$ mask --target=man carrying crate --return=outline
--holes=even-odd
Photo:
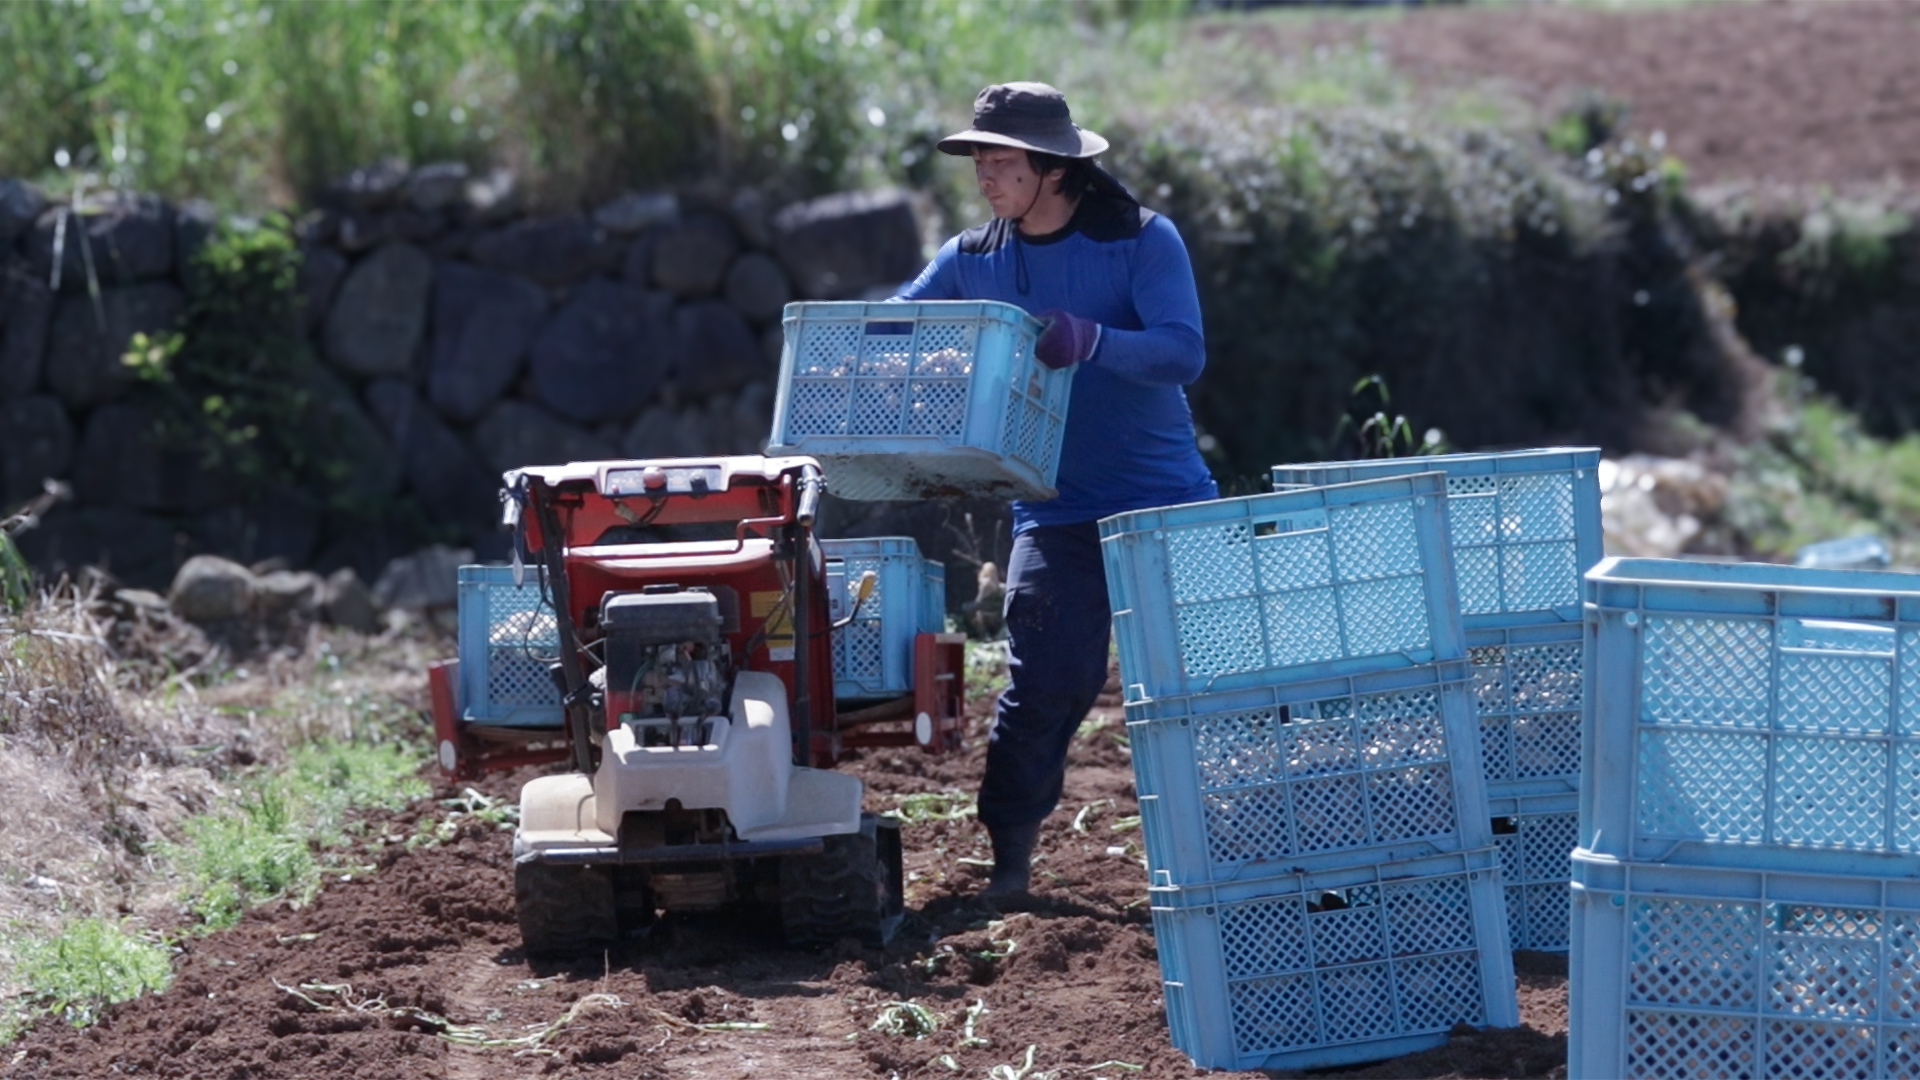
[[[1186,248],[1170,220],[1147,209],[1093,160],[1109,143],[1074,124],[1062,93],[1043,83],[1019,82],[987,87],[975,98],[973,126],[940,142],[943,153],[973,157],[979,189],[992,208],[993,220],[949,240],[899,300],[993,300],[1019,305],[1046,323],[1034,350],[1037,359],[1055,369],[1077,364],[1058,468],[1056,499],[1013,502],[1014,536],[1004,596],[1011,682],[997,704],[978,812],[992,839],[995,869],[981,899],[1005,905],[1025,897],[1039,826],[1060,800],[1069,742],[1105,682],[1111,619],[1096,521],[1114,513],[1214,498],[1218,492],[1197,450],[1184,387],[1200,375],[1205,359],[1198,298]]]

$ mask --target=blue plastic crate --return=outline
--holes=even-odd
[[[1317,870],[1485,847],[1493,842],[1477,749],[1466,663],[1456,662],[1181,699],[1160,699],[1126,706],[1128,731],[1151,880],[1160,885],[1184,886],[1251,878],[1292,870]]]
[[[564,726],[564,713],[548,666],[558,655],[557,625],[544,586],[543,568],[525,566],[521,585],[514,584],[512,567],[473,565],[458,568],[457,603],[462,719],[472,724],[521,728],[558,728]]]
[[[1100,521],[1103,555],[1127,701],[1175,697],[1458,659],[1465,655],[1445,534],[1444,477],[1437,472],[1343,485],[1204,502],[1119,514]]]
[[[1490,798],[1489,805],[1503,879],[1512,948],[1561,953],[1568,950],[1570,857],[1578,841],[1578,796],[1570,792],[1551,795]]]
[[[1756,1080],[1791,1077],[1855,1080],[1920,1076],[1920,884],[1906,881],[1624,862],[1580,851],[1573,858],[1572,942],[1569,983],[1569,1077],[1575,1080],[1695,1080],[1704,1076]]]
[[[1584,626],[1579,623],[1556,623],[1466,630],[1468,656],[1473,666],[1475,707],[1479,718],[1482,758],[1491,797],[1572,793],[1578,789],[1584,686]]]
[[[852,611],[858,582],[869,569],[876,574],[876,587],[851,623],[833,633],[835,697],[842,700],[901,695],[913,691],[913,646],[916,633],[944,630],[944,609],[929,603],[934,595],[944,596],[944,566],[921,557],[916,541],[908,537],[877,537],[820,541],[827,561],[826,572],[830,614],[836,623]]]
[[[1497,865],[1492,850],[1482,849],[1405,862],[1378,863],[1341,870],[1195,888],[1154,887],[1148,890],[1172,1042],[1202,1067],[1228,1069],[1309,1069],[1391,1057],[1444,1044],[1453,1025],[1512,1026],[1519,1022]]]
[[[787,305],[782,323],[785,333],[769,453],[808,454],[822,461],[833,494],[860,500],[913,499],[943,495],[1051,499],[1074,370],[1052,370],[1033,359],[1032,348],[1041,324],[1016,306],[1002,302],[932,302],[806,302]]]
[[[1600,450],[1588,448],[1556,448],[1486,454],[1459,454],[1344,462],[1275,466],[1271,473],[1276,490],[1333,484],[1437,470],[1445,472],[1454,563],[1463,622],[1468,629],[1546,621],[1581,620],[1580,576],[1603,557],[1598,472]]]
[[[1887,572],[1811,570],[1769,565],[1610,558],[1590,574],[1589,694],[1582,753],[1581,844],[1599,853],[1625,859],[1907,877],[1920,870],[1920,746],[1920,576]]]

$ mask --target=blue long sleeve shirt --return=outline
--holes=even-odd
[[[1066,228],[1043,237],[1021,236],[1010,221],[996,220],[950,239],[899,300],[991,300],[1012,303],[1032,313],[1058,308],[1102,326],[1096,350],[1075,372],[1056,483],[1058,496],[1051,500],[1013,502],[1014,531],[1090,521],[1125,511],[1215,498],[1218,491],[1198,452],[1185,387],[1201,374],[1206,356],[1191,261],[1172,222],[1127,200],[1089,191]]]

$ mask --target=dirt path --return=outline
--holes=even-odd
[[[1098,709],[1077,744],[1064,806],[1047,824],[1037,876],[1041,910],[1001,917],[969,903],[987,853],[983,832],[967,817],[907,825],[910,924],[886,951],[846,943],[814,953],[782,949],[772,928],[693,918],[666,919],[645,939],[570,966],[529,963],[518,950],[506,832],[472,821],[444,845],[406,846],[427,805],[381,823],[369,872],[334,878],[310,907],[257,909],[234,930],[191,943],[169,992],[125,1005],[84,1033],[45,1024],[0,1058],[0,1077],[93,1078],[110,1075],[267,1080],[336,1076],[365,1080],[501,1080],[521,1076],[684,1080],[984,1077],[1001,1064],[1018,1073],[1033,1046],[1029,1079],[1242,1076],[1198,1071],[1169,1044],[1138,850],[1130,767],[1115,706]],[[1564,961],[1539,957],[1520,964],[1524,1014],[1533,1028],[1457,1036],[1447,1048],[1334,1075],[1544,1077],[1564,1061]],[[855,762],[875,808],[892,808],[907,793],[972,790],[983,755],[979,715],[970,752],[947,759],[888,752]],[[872,1030],[884,1007],[899,1000],[920,1004],[940,1019],[939,1029],[918,1040]],[[483,786],[506,796],[524,777],[510,775]]]

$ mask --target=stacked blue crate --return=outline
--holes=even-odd
[[[1590,668],[1595,674],[1586,723],[1572,924],[1570,1077],[1819,1076],[1843,1080],[1920,1074],[1920,781],[1920,578],[1901,574],[1615,559],[1589,574]]]
[[[542,568],[529,566],[517,572],[510,566],[467,565],[457,570],[457,616],[459,627],[462,721],[482,726],[517,728],[558,728],[564,725],[564,715],[549,667],[558,656],[558,631]]]
[[[1100,522],[1151,881],[1150,893],[1174,1043],[1205,1067],[1310,1068],[1382,1057],[1443,1043],[1456,1023],[1509,1025],[1517,1022],[1504,914],[1473,716],[1472,675],[1453,597],[1453,570],[1445,537],[1444,477],[1432,473],[1128,513]],[[1437,937],[1422,936],[1406,919],[1415,910]]]
[[[823,540],[830,616],[837,623],[851,616],[851,621],[833,633],[833,649],[836,698],[843,700],[897,696],[913,691],[913,652],[915,636],[921,632],[940,633],[944,628],[944,566],[922,558],[916,541],[909,537],[873,537]],[[875,574],[875,585],[868,598],[855,609],[857,586],[866,572]]]
[[[1456,595],[1474,673],[1474,692],[1488,796],[1514,809],[1495,816],[1503,830],[1501,842],[1514,947],[1559,952],[1566,948],[1565,893],[1572,843],[1560,853],[1557,892],[1537,855],[1546,835],[1569,833],[1579,775],[1579,728],[1584,680],[1580,577],[1602,558],[1598,474],[1600,451],[1590,448],[1554,448],[1523,451],[1276,466],[1271,474],[1276,491],[1435,470],[1446,474],[1448,529],[1458,590]],[[1518,853],[1520,833],[1528,834],[1533,855],[1523,866],[1505,862],[1505,855]]]

